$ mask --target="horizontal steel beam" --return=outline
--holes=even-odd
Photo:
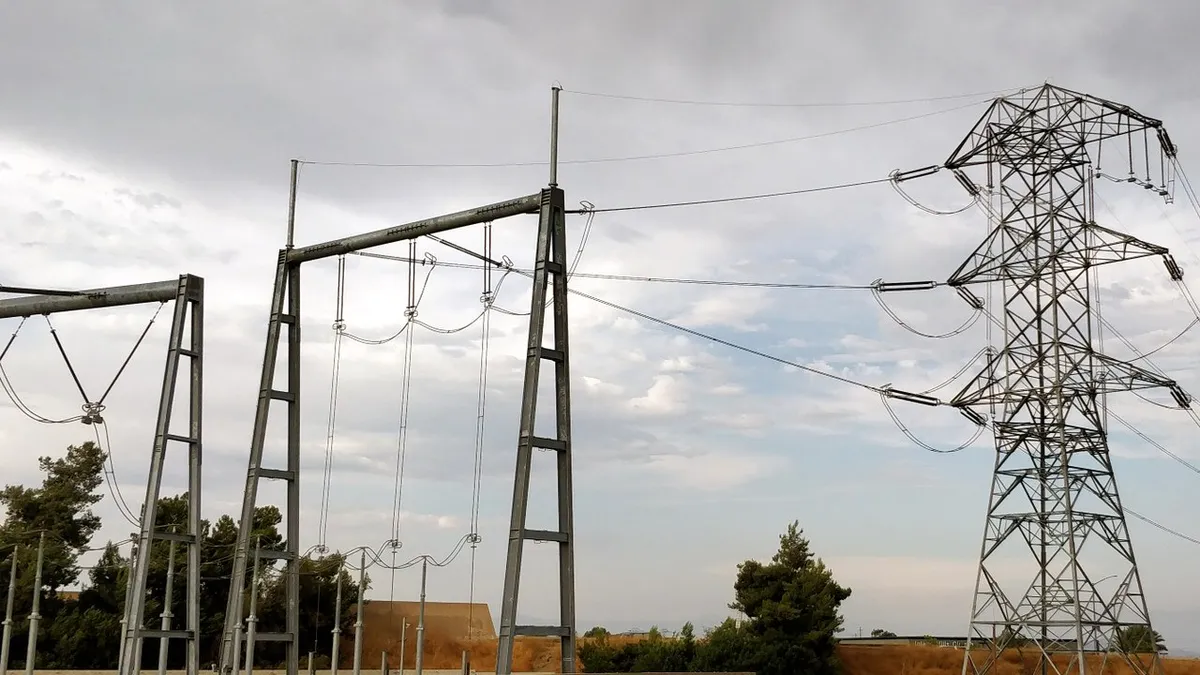
[[[0,300],[0,318],[23,317],[72,311],[148,303],[173,301],[177,296],[179,291],[180,278],[166,281],[85,290],[76,295],[38,295],[10,298]]]
[[[339,255],[387,244],[416,238],[517,215],[538,213],[541,205],[541,193],[510,200],[388,228],[291,250],[286,252],[286,261],[290,263],[300,263]]]

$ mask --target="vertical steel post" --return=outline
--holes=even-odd
[[[360,561],[357,601],[353,669],[353,675],[361,675],[365,601],[365,551],[362,551]]]
[[[552,89],[551,124],[550,140],[549,183],[549,187],[557,187],[558,155],[559,119],[559,106],[561,87],[556,84]]]
[[[171,608],[173,601],[174,568],[176,549],[176,541],[172,540],[169,544],[169,552],[165,593],[164,608],[161,617],[161,630],[165,632],[170,630],[173,616]],[[168,665],[169,643],[169,636],[163,635],[159,642],[159,656],[158,671],[159,675],[165,675]]]
[[[332,630],[331,661],[331,675],[338,675],[338,663],[340,655],[341,615],[341,611],[343,586],[342,581],[342,568],[340,564],[337,572],[335,606],[333,617],[334,626]]]
[[[204,280],[192,276],[188,280],[187,299],[190,309],[190,350],[186,353],[190,358],[189,424],[188,443],[188,516],[187,535],[189,542],[186,546],[187,563],[185,628],[189,636],[186,640],[186,675],[200,675],[200,640],[201,628],[200,609],[202,522],[201,513],[203,446],[203,410],[204,322]]]
[[[256,627],[258,619],[256,614],[259,589],[260,571],[260,560],[261,546],[256,544],[250,593],[250,599],[249,616],[247,620],[247,637],[245,661],[245,675],[253,675],[255,645],[257,632]]]
[[[294,246],[295,218],[297,193],[299,160],[293,158],[290,163],[291,168],[287,225],[286,248],[291,250]]]
[[[125,634],[128,642],[121,668],[122,675],[132,675],[140,671],[142,646],[144,642],[146,591],[154,540],[182,541],[189,548],[188,583],[188,627],[175,635],[188,641],[187,675],[198,675],[199,667],[199,565],[201,490],[201,446],[202,364],[203,278],[182,274],[177,283],[172,325],[159,400],[149,472],[142,509],[137,551],[129,584],[129,602],[126,618]],[[173,442],[188,444],[188,519],[186,535],[156,532],[159,500],[168,445]],[[186,435],[171,433],[171,425],[176,388],[179,379],[180,361],[184,356],[190,359],[189,380],[189,429]],[[184,333],[190,333],[188,344],[184,344]]]
[[[45,532],[40,533],[37,555],[33,593],[32,608],[29,618],[29,634],[28,638],[25,668],[26,675],[33,675],[35,668],[36,654],[39,626],[41,617],[39,612],[42,592],[42,581],[44,554]]]
[[[400,643],[398,671],[399,675],[404,675],[406,652],[406,632],[408,623],[406,618],[402,617],[401,636]]]
[[[509,534],[495,672],[499,675],[511,675],[514,638],[518,635],[558,637],[561,643],[561,673],[575,673],[575,625],[572,454],[570,403],[570,387],[564,192],[556,186],[543,190],[531,299],[531,307]],[[516,624],[524,544],[528,541],[556,542],[559,548],[559,590],[560,618],[557,626],[521,626]],[[557,481],[558,521],[556,531],[537,530],[526,527],[534,448],[552,451],[557,454]],[[554,364],[555,438],[535,436],[541,367],[544,359]],[[547,297],[552,289],[553,346],[544,345]]]
[[[137,555],[136,535],[131,535],[131,550],[126,572],[126,584],[123,608],[123,615],[120,623],[122,632],[119,653],[119,672],[124,673],[126,656],[130,653],[128,647],[130,641],[129,618],[132,601],[132,582]]]
[[[415,671],[416,675],[423,675],[424,636],[427,570],[428,556],[423,556],[422,561],[422,570],[420,591],[415,663]]]
[[[239,650],[235,644],[244,614],[244,593],[250,549],[249,533],[253,530],[259,484],[262,479],[282,480],[287,483],[285,551],[271,553],[272,558],[283,560],[286,592],[285,609],[286,625],[284,633],[270,633],[259,636],[260,640],[283,641],[286,646],[286,675],[297,675],[299,666],[299,512],[300,352],[300,265],[287,263],[287,251],[280,251],[276,273],[246,479],[239,522],[239,536],[235,548],[230,590],[227,600],[220,661],[222,675],[232,673],[237,666]],[[287,402],[287,469],[263,467],[263,458],[270,408],[273,401]],[[285,324],[287,328],[287,390],[274,389],[276,366]]]
[[[0,675],[7,675],[13,623],[14,623],[15,595],[17,576],[17,558],[20,551],[19,545],[13,551],[11,563],[9,585],[7,591],[5,618],[3,622],[3,635],[0,644]]]

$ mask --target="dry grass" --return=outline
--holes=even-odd
[[[843,646],[839,648],[839,654],[845,666],[845,675],[948,675],[961,673],[964,654],[962,650],[929,646]],[[1025,675],[1035,672],[1030,664],[1024,663],[1016,652],[1007,652],[1002,657],[1002,661],[991,671],[997,675]],[[1165,675],[1200,675],[1200,660],[1188,659],[1164,659]],[[1088,673],[1096,675],[1132,675],[1134,671],[1130,670],[1123,662],[1117,663],[1110,657],[1108,665],[1102,672],[1099,668],[1102,659],[1089,660]]]
[[[497,644],[489,610],[484,603],[471,607],[464,603],[428,603],[426,609],[426,627],[424,666],[429,669],[454,669],[460,666],[463,650],[469,651],[473,668],[481,673],[490,670],[495,662]],[[963,650],[919,645],[874,646],[845,645],[838,648],[847,675],[960,675],[963,657]],[[365,619],[363,669],[378,670],[382,650],[389,653],[389,663],[394,670],[399,663],[401,619],[409,621],[404,662],[410,669],[415,662],[417,602],[373,602],[368,604]],[[559,639],[518,637],[514,646],[514,672],[560,672]],[[1026,675],[1034,671],[1016,652],[1005,653],[993,675]],[[1167,659],[1164,663],[1166,675],[1200,675],[1200,659]],[[1103,672],[1099,670],[1100,661],[1089,662],[1088,673],[1094,675],[1133,675],[1124,664],[1111,660]],[[342,667],[349,667],[352,662],[352,639],[342,641]],[[622,645],[641,641],[643,636],[609,636],[609,644]],[[468,622],[478,639],[466,640]]]

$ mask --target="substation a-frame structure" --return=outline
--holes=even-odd
[[[166,360],[156,418],[148,480],[141,511],[131,579],[127,583],[120,662],[120,675],[133,675],[140,670],[143,640],[159,638],[160,653],[166,653],[170,639],[186,641],[186,673],[199,675],[199,614],[201,513],[202,409],[204,279],[186,274],[173,280],[79,291],[58,291],[5,287],[3,291],[22,295],[0,300],[0,318],[27,318],[65,312],[153,303],[174,303]],[[160,628],[145,628],[145,602],[152,545],[157,540],[184,545],[186,554],[186,615],[183,629],[171,628],[171,598],[166,598]],[[158,506],[168,443],[187,446],[187,523],[156,524]],[[188,359],[186,378],[188,385],[188,421],[186,434],[171,433],[175,394],[184,358]],[[81,421],[86,424],[103,424],[103,401],[89,400],[72,367],[71,374],[85,399]],[[31,630],[29,658],[33,658],[37,630]]]
[[[519,635],[561,638],[561,673],[575,673],[575,605],[572,460],[565,195],[557,183],[558,88],[553,89],[549,186],[534,194],[393,227],[298,248],[293,245],[295,215],[297,162],[293,160],[287,244],[278,256],[248,468],[222,642],[220,664],[222,675],[232,673],[236,659],[242,659],[243,592],[251,549],[250,537],[260,481],[268,478],[286,483],[286,551],[259,551],[259,557],[281,560],[286,568],[286,623],[284,633],[256,633],[256,641],[274,641],[286,644],[286,673],[297,675],[299,664],[300,461],[301,341],[301,264],[519,215],[538,215],[533,282],[510,526],[495,673],[511,674],[514,638]],[[555,626],[519,625],[515,623],[525,542],[557,542],[559,553],[560,622]],[[534,448],[556,453],[558,520],[556,531],[539,530],[525,527]],[[283,468],[263,466],[269,411],[273,402],[283,402],[287,408],[286,457]],[[555,435],[551,438],[534,435],[542,361],[549,361],[554,367]],[[285,389],[276,389],[276,371],[281,345],[286,353]],[[544,345],[547,308],[552,315],[551,345]]]

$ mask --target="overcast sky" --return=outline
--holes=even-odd
[[[192,7],[150,2],[8,3],[0,14],[0,283],[89,288],[201,275],[207,284],[204,511],[209,518],[239,509],[276,253],[284,242],[289,158],[302,158],[296,238],[306,244],[536,192],[545,184],[550,86],[563,85],[560,182],[571,205],[585,199],[600,208],[774,192],[865,180],[944,161],[998,91],[1051,82],[1122,102],[1166,121],[1187,168],[1200,141],[1189,34],[1200,10],[1181,0],[1146,10],[1129,3],[794,2],[658,3],[454,2],[210,2]],[[618,628],[714,624],[727,614],[737,562],[770,556],[786,524],[797,519],[838,579],[854,589],[845,607],[847,630],[958,634],[965,632],[993,457],[988,434],[957,454],[934,454],[906,440],[874,393],[800,372],[573,297],[571,311],[579,625]],[[577,270],[592,273],[835,284],[946,278],[985,235],[985,218],[976,208],[949,217],[923,214],[883,184],[854,189],[719,205],[596,214]],[[576,278],[580,290],[701,331],[866,383],[921,390],[951,377],[984,346],[983,322],[950,339],[925,339],[900,328],[864,291],[724,288]],[[416,328],[403,496],[402,560],[421,553],[444,557],[469,529],[480,338],[479,323],[452,335]],[[343,347],[327,542],[334,549],[379,545],[391,536],[403,340]],[[526,318],[496,314],[492,334],[475,597],[499,611]],[[303,549],[318,542],[336,289],[334,260],[305,265]],[[117,484],[135,511],[142,498],[169,319],[165,310],[105,404]],[[1155,623],[1172,647],[1186,647],[1200,628],[1195,545],[1133,519],[1130,526]],[[1115,424],[1111,444],[1125,504],[1164,525],[1197,537],[1196,475]],[[1141,350],[1155,349],[1193,318],[1158,260],[1104,271],[1104,316]],[[91,397],[99,396],[156,308],[141,306],[51,317]],[[1103,184],[1101,223],[1172,248],[1184,269],[1197,270],[1197,215],[1182,197],[1169,206],[1137,187]],[[53,419],[74,415],[82,404],[43,319],[26,323],[4,364],[15,388],[33,409]],[[407,292],[404,264],[350,256],[347,260],[345,321],[354,334],[378,340],[401,327]],[[5,401],[0,405],[0,474],[6,484],[38,481],[36,457],[94,438],[87,426],[39,426]],[[480,312],[481,273],[436,267],[418,310],[420,320],[440,329],[464,326]],[[1182,457],[1198,460],[1195,429],[1184,414],[1120,395],[1112,410]],[[969,308],[949,289],[895,299],[896,314],[919,331],[944,334],[970,318]],[[557,616],[554,548],[529,546],[520,610],[532,620]],[[910,432],[937,449],[954,448],[975,428],[953,409],[896,405]],[[1195,334],[1188,334],[1153,356],[1185,388],[1200,392]],[[525,266],[532,260],[535,218],[497,222],[493,251]],[[431,600],[467,600],[471,567],[466,553],[428,576]],[[915,198],[936,209],[957,210],[968,198],[944,172],[910,185]],[[538,454],[530,525],[547,527],[553,516],[552,458]],[[371,598],[415,598],[419,571],[377,574]],[[513,274],[500,288],[498,306],[528,312],[529,283]],[[707,106],[587,96],[580,91],[666,99],[829,106]],[[99,543],[131,532],[106,492]],[[470,262],[455,250],[422,239],[418,250],[442,261]],[[163,495],[184,490],[184,463],[172,456]],[[483,243],[478,226],[446,237],[474,249]],[[587,220],[573,215],[567,225],[573,255]],[[321,161],[424,166],[330,166]],[[267,502],[284,497],[273,485],[259,492]]]

